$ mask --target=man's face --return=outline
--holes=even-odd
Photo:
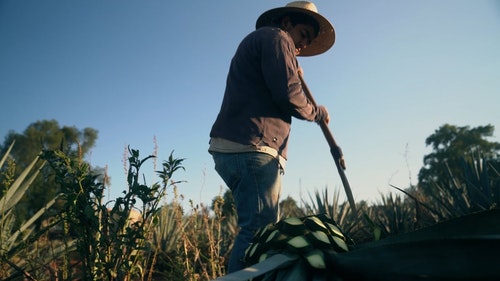
[[[313,25],[298,24],[294,26],[292,26],[287,30],[294,42],[295,46],[295,53],[296,55],[300,54],[300,51],[304,49],[309,45],[311,44],[315,37],[314,35],[315,33]]]

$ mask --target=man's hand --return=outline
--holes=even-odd
[[[316,122],[323,122],[323,121],[327,124],[329,124],[330,120],[330,116],[326,107],[320,105],[319,107],[318,105],[318,111],[321,112],[321,117],[320,115],[319,121],[317,118]],[[298,73],[299,77],[303,78],[303,70],[299,65],[298,67]],[[312,101],[313,104],[315,104],[315,101]]]
[[[319,105],[318,107],[317,105],[318,115],[316,121],[317,123],[322,122],[324,121],[327,125],[330,121],[330,116],[325,106]]]
[[[299,76],[303,77],[303,71],[302,67],[298,66],[298,70],[297,71]]]
[[[327,112],[327,115],[325,119],[324,120],[326,124],[329,124],[330,120],[330,116]]]

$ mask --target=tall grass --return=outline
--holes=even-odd
[[[230,242],[233,241],[236,234],[236,218],[230,215],[228,216],[222,211],[224,200],[219,196],[214,199],[211,209],[202,204],[198,205],[190,201],[190,209],[187,214],[183,214],[183,209],[177,208],[171,213],[163,213],[163,219],[170,221],[170,224],[177,225],[174,232],[177,239],[175,244],[171,243],[168,251],[163,251],[162,261],[157,269],[158,273],[155,276],[160,276],[166,280],[211,280],[226,273],[226,266],[228,254],[230,253]]]

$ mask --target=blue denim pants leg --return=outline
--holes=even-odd
[[[258,152],[247,152],[245,153],[213,153],[213,157],[215,164],[215,169],[232,192],[235,201],[238,217],[238,225],[240,230],[235,240],[229,261],[228,272],[232,272],[237,271],[245,267],[243,260],[245,250],[249,245],[254,234],[260,227],[277,221],[279,216],[279,200],[281,189],[281,169],[278,160],[270,155]]]

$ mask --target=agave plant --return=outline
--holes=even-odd
[[[487,210],[500,207],[500,173],[494,165],[498,165],[498,159],[490,159],[483,157],[476,157],[472,155],[467,158],[462,158],[460,161],[463,176],[460,177],[452,172],[447,163],[444,163],[447,168],[449,178],[441,181],[434,182],[435,191],[427,198],[422,198],[423,203],[430,207],[427,209],[439,220],[448,219],[461,216],[479,211]]]
[[[39,173],[45,162],[41,162],[38,155],[13,181],[7,188],[0,199],[0,258],[2,266],[0,269],[0,278],[3,280],[10,280],[19,276],[24,276],[28,278],[36,271],[48,264],[51,260],[57,257],[61,254],[62,249],[58,248],[54,251],[47,251],[48,248],[54,246],[46,243],[39,243],[39,238],[45,234],[57,224],[58,220],[53,220],[40,229],[35,229],[35,223],[46,213],[49,208],[55,204],[57,197],[47,202],[45,206],[34,214],[30,219],[24,222],[17,222],[13,212],[14,207],[23,197]],[[14,145],[14,141],[0,160],[0,169],[6,163],[10,152]],[[43,256],[48,253],[51,255]]]
[[[178,265],[175,260],[170,257],[175,256],[177,251],[179,242],[186,226],[186,221],[182,218],[183,212],[181,205],[174,201],[172,204],[165,205],[161,207],[156,218],[157,222],[152,230],[151,243],[153,251],[152,252],[151,263],[154,264],[155,270],[150,273],[156,278],[162,278],[166,280],[174,280],[175,273],[172,273],[173,269]],[[182,272],[177,274],[182,276]]]

